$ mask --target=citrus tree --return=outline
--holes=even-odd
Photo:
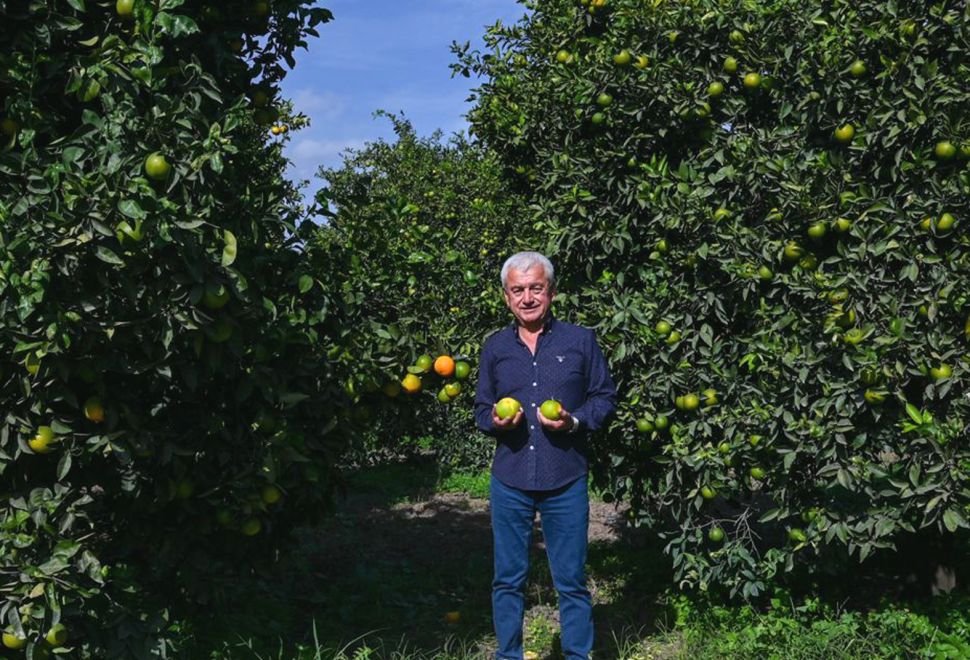
[[[598,445],[599,477],[607,488],[632,502],[634,518],[664,530],[680,584],[753,596],[795,566],[819,570],[839,558],[858,562],[910,535],[965,540],[970,499],[970,399],[964,396],[970,379],[970,232],[970,87],[967,83],[968,8],[958,2],[795,2],[620,0],[552,0],[530,3],[531,13],[517,24],[490,29],[484,53],[456,46],[458,70],[485,75],[470,115],[474,132],[530,190],[536,228],[562,273],[561,313],[598,328],[622,392],[622,403],[613,427]]]
[[[165,653],[166,614],[218,599],[224,582],[269,553],[291,524],[324,509],[332,489],[334,457],[345,442],[331,424],[341,392],[329,384],[327,359],[317,352],[328,292],[300,276],[306,269],[294,235],[298,218],[295,189],[283,180],[280,145],[289,126],[302,123],[278,97],[278,84],[295,52],[331,14],[301,1],[250,2],[224,12],[214,3],[142,0],[43,2],[0,1],[0,521],[0,619],[5,647],[25,649],[29,657],[72,648],[85,657],[138,657]]]
[[[346,416],[360,428],[374,431],[364,453],[381,448],[404,449],[403,438],[431,440],[443,458],[469,467],[489,459],[487,444],[467,442],[472,423],[469,404],[475,387],[466,378],[473,373],[480,346],[486,334],[508,321],[497,280],[503,260],[526,241],[532,229],[524,223],[521,197],[505,181],[494,157],[458,134],[446,142],[439,133],[422,139],[405,118],[386,114],[397,134],[394,142],[378,141],[348,154],[341,168],[320,171],[327,184],[317,197],[329,218],[308,240],[307,254],[316,278],[334,283],[340,294],[331,318],[340,327],[328,334],[330,356],[348,376],[342,384],[355,403]],[[433,362],[441,354],[466,363],[453,374]]]

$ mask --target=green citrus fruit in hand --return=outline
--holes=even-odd
[[[149,155],[146,159],[144,165],[145,171],[149,178],[160,181],[165,179],[170,175],[171,167],[164,155],[156,152]]]
[[[458,361],[455,365],[455,378],[459,380],[463,380],[467,379],[470,373],[471,369],[470,364],[464,361]]]
[[[718,543],[722,542],[725,538],[725,534],[722,528],[715,526],[710,529],[708,533],[708,538],[711,542]]]
[[[496,414],[501,419],[511,419],[518,413],[521,408],[521,404],[516,399],[509,397],[504,397],[497,402],[496,407]]]
[[[65,625],[61,623],[57,623],[51,627],[45,636],[45,639],[51,647],[57,648],[65,645],[68,639],[68,631]]]
[[[540,411],[545,418],[552,421],[556,421],[560,419],[562,408],[562,404],[555,400],[550,399],[543,402],[540,407]]]
[[[51,444],[54,439],[54,433],[50,426],[39,426],[35,436],[28,441],[28,445],[34,453],[41,454],[49,453],[52,449]]]

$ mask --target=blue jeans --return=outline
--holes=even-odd
[[[562,652],[567,660],[587,659],[593,644],[592,605],[585,574],[589,512],[587,479],[580,478],[564,487],[553,491],[525,491],[507,486],[493,476],[491,480],[491,512],[494,546],[494,576],[492,588],[493,617],[498,646],[496,659],[521,660],[523,656],[523,624],[526,582],[529,564],[529,546],[536,511],[540,512],[546,549],[554,585],[558,593]]]

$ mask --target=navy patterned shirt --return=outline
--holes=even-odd
[[[524,490],[554,490],[586,475],[588,471],[586,431],[600,429],[615,409],[616,389],[605,359],[592,330],[550,318],[538,338],[534,355],[520,338],[515,323],[489,336],[482,350],[475,402],[476,423],[480,429],[496,438],[497,445],[492,468],[493,475],[507,485]],[[538,421],[537,410],[546,399],[556,399],[580,423],[577,432],[547,431]],[[492,421],[492,406],[503,397],[513,397],[523,405],[524,420],[512,430],[497,430]]]

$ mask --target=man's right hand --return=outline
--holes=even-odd
[[[495,428],[499,430],[511,430],[520,424],[524,416],[523,410],[520,408],[514,416],[510,418],[500,418],[497,414],[496,405],[493,405],[492,412],[492,421]]]

